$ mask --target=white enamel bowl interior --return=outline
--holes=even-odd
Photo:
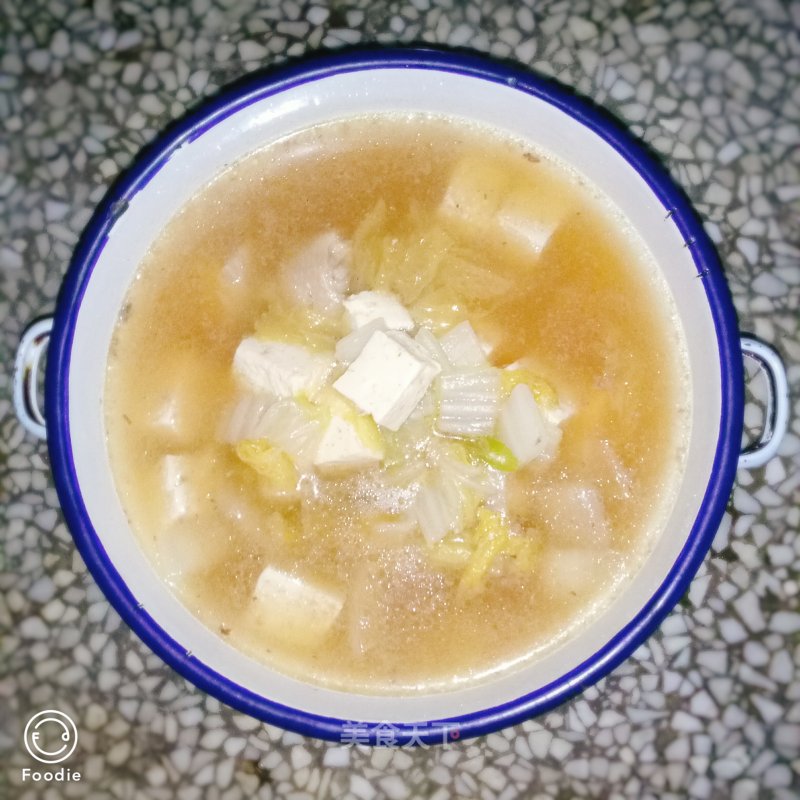
[[[132,593],[164,630],[198,659],[241,687],[298,710],[345,719],[406,722],[439,719],[485,709],[516,699],[563,676],[600,649],[641,610],[665,578],[687,540],[710,475],[719,429],[721,398],[719,356],[714,328],[702,284],[680,233],[643,179],[615,150],[575,120],[545,102],[507,86],[439,71],[390,68],[336,75],[301,85],[260,101],[225,119],[177,152],[134,199],[114,227],[96,265],[78,313],[69,376],[69,418],[76,472],[89,516],[107,554]],[[692,375],[704,377],[693,381],[693,418],[687,470],[668,526],[637,575],[600,618],[574,638],[535,663],[483,685],[424,696],[372,697],[314,688],[273,671],[231,648],[190,614],[161,581],[139,547],[119,503],[108,462],[102,414],[97,413],[101,403],[109,341],[127,288],[145,252],[174,213],[217,173],[236,160],[291,132],[331,119],[385,111],[422,111],[479,121],[527,140],[567,161],[600,187],[629,219],[654,256],[674,296],[687,341]]]

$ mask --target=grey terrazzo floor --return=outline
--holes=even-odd
[[[197,0],[173,7],[150,0],[72,4],[63,0],[0,1],[0,484],[0,798],[198,798],[505,798],[797,798],[800,794],[800,342],[800,3],[760,0],[645,3],[610,0],[516,4],[492,2],[254,2]],[[23,434],[10,406],[10,367],[20,332],[35,315],[50,311],[77,236],[110,182],[162,126],[217,88],[250,70],[316,49],[373,41],[448,43],[516,59],[608,106],[657,152],[697,206],[723,259],[743,328],[776,345],[787,361],[795,405],[790,431],[778,456],[764,470],[742,472],[714,546],[684,601],[634,657],[578,699],[533,722],[445,749],[346,749],[284,732],[229,710],[177,677],[124,626],[89,577],[61,518],[43,446]],[[80,783],[56,785],[21,783],[21,769],[35,765],[22,746],[22,730],[31,714],[44,708],[59,708],[75,719],[81,740],[67,765],[82,772]],[[747,408],[748,424],[758,423],[755,403]]]

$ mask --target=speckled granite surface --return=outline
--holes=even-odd
[[[800,796],[800,420],[800,40],[800,2],[639,2],[612,0],[510,4],[494,2],[261,2],[194,0],[173,8],[153,0],[37,1],[0,3],[0,446],[0,761],[0,798],[211,798],[270,797],[439,798],[795,798]],[[442,42],[517,59],[609,106],[661,155],[704,217],[726,267],[743,330],[753,331],[782,350],[796,398],[793,420],[779,455],[764,470],[740,473],[724,524],[687,597],[636,656],[582,696],[534,722],[442,750],[346,749],[286,733],[233,712],[181,680],[126,629],[89,577],[62,521],[42,445],[23,434],[10,407],[10,369],[19,333],[32,317],[50,310],[77,236],[110,181],[162,125],[225,83],[248,71],[307,51],[361,42]],[[81,739],[66,765],[83,773],[79,784],[22,783],[21,769],[36,766],[21,744],[22,731],[31,713],[58,708],[74,718]]]

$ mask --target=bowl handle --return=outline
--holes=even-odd
[[[46,439],[45,417],[39,403],[37,388],[37,381],[42,353],[47,345],[53,325],[53,317],[47,317],[34,321],[23,333],[17,351],[13,379],[13,399],[15,411],[20,422],[27,431],[40,439]]]
[[[742,335],[741,340],[742,355],[752,358],[764,372],[768,380],[767,401],[763,430],[758,438],[741,452],[738,463],[739,468],[751,469],[763,466],[775,455],[788,428],[789,406],[789,394],[786,370],[780,355],[770,346],[752,336]]]

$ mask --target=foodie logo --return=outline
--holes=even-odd
[[[24,744],[30,755],[39,762],[46,764],[57,764],[63,761],[71,755],[77,745],[78,733],[74,722],[68,715],[60,711],[51,709],[39,712],[30,718],[24,732]]]

